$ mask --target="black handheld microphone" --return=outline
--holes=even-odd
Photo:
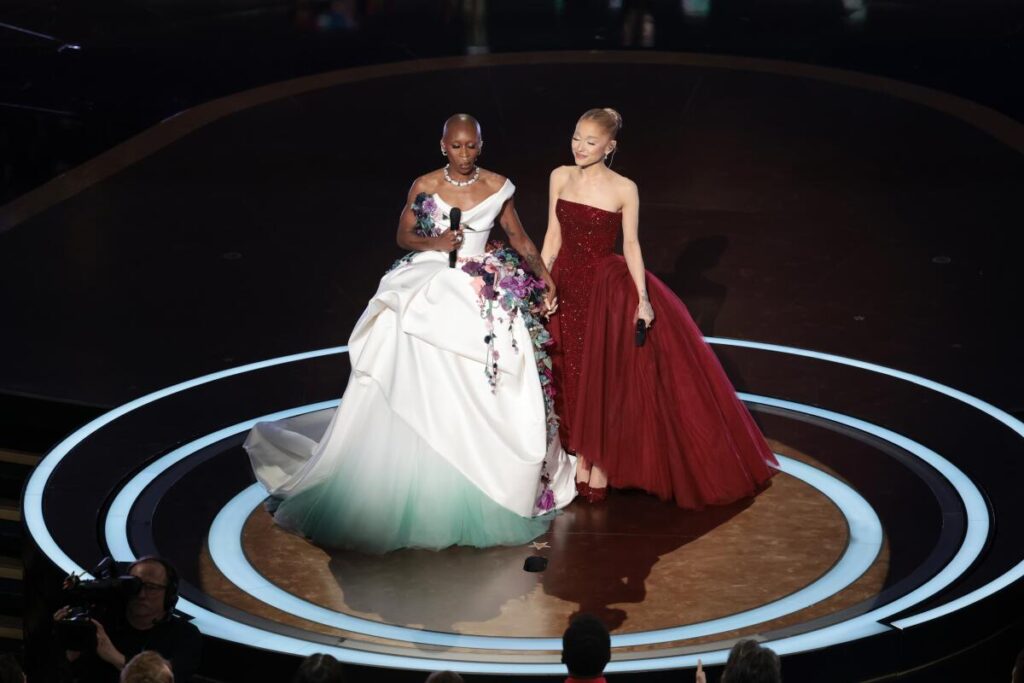
[[[638,319],[636,324],[635,335],[635,346],[640,347],[644,345],[646,340],[649,329],[646,323],[643,319]]]
[[[457,207],[453,207],[450,212],[450,231],[457,232],[459,228],[461,219],[461,209]],[[449,267],[454,268],[456,264],[458,248],[459,248],[457,244],[453,250],[449,252]]]

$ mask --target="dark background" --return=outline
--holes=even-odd
[[[648,49],[767,57],[874,73],[932,87],[971,99],[1020,120],[1024,114],[1024,94],[1019,75],[1024,69],[1024,3],[1014,0],[610,0],[491,0],[477,3],[452,0],[299,0],[288,2],[260,0],[6,0],[0,4],[0,22],[25,31],[0,26],[0,203],[11,199],[156,122],[198,103],[259,85],[347,66],[489,50],[495,52],[559,49]]]

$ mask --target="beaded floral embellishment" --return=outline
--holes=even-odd
[[[486,253],[464,264],[461,269],[472,277],[471,283],[477,294],[482,318],[485,322],[486,332],[484,339],[487,349],[485,372],[492,391],[496,391],[499,377],[499,352],[495,349],[496,327],[496,315],[505,314],[498,320],[507,321],[507,331],[512,337],[512,348],[518,353],[518,346],[512,333],[514,321],[518,317],[522,319],[530,336],[544,400],[547,431],[547,442],[549,446],[557,435],[559,422],[554,405],[555,390],[551,357],[547,351],[554,341],[540,319],[546,285],[542,279],[537,278],[518,252],[497,241],[488,244]],[[535,507],[542,513],[554,508],[554,495],[549,486],[550,477],[544,468],[541,476],[542,490]]]
[[[420,192],[416,197],[410,209],[416,217],[416,223],[414,231],[417,235],[424,237],[434,237],[440,235],[443,231],[440,226],[441,222],[448,220],[448,215],[442,211],[432,195]],[[419,252],[413,251],[396,260],[385,272],[389,272],[403,265],[410,263],[414,256]]]

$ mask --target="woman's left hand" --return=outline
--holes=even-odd
[[[638,304],[636,318],[644,320],[648,328],[651,327],[655,319],[655,313],[650,303],[646,301],[642,301]]]

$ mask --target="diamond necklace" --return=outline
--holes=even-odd
[[[473,184],[478,180],[480,172],[480,168],[476,167],[472,176],[472,177],[467,180],[461,181],[452,179],[449,173],[450,164],[446,164],[443,170],[444,179],[449,183],[459,187],[464,187]]]

